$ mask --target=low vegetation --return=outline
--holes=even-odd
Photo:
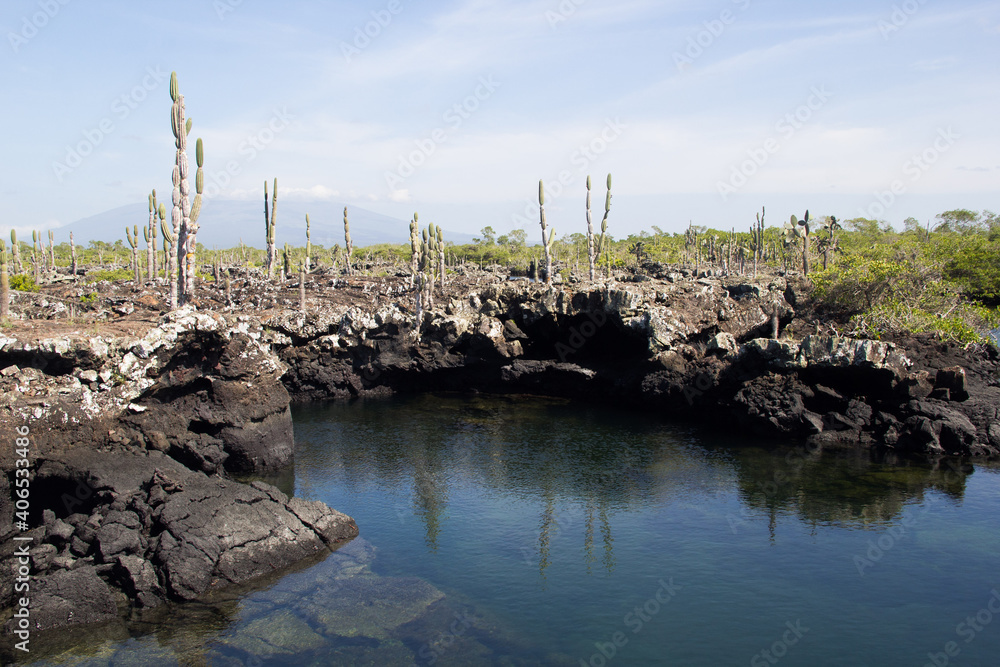
[[[718,271],[751,277],[755,274],[805,271],[804,252],[809,254],[812,306],[819,317],[849,335],[879,339],[910,332],[929,332],[962,344],[991,342],[988,332],[1000,325],[1000,215],[958,210],[939,214],[931,225],[921,226],[911,218],[902,232],[878,221],[859,218],[840,223],[834,218],[811,218],[816,229],[806,236],[790,225],[765,227],[761,216],[746,232],[717,230],[693,225],[682,233],[666,233],[657,227],[619,240],[606,233],[598,256],[591,255],[592,241],[582,232],[551,239],[550,249],[554,276],[564,281],[587,279],[592,256],[598,281],[623,270],[635,275],[672,265],[698,271]],[[330,268],[370,275],[408,275],[412,270],[413,244],[381,244],[353,249],[349,257],[339,245],[329,248],[309,242],[309,247],[286,244],[276,265],[277,279],[297,277],[300,265],[310,270]],[[472,264],[484,270],[543,279],[545,262],[542,245],[530,245],[527,232],[518,228],[500,236],[490,227],[483,228],[472,244],[439,243],[436,254],[444,253],[445,271]],[[145,262],[146,253],[139,253],[119,240],[114,243],[96,241],[75,249],[79,265],[91,267],[82,278],[83,283],[134,281],[134,261]],[[242,245],[231,249],[208,249],[198,243],[198,253],[207,265],[196,275],[201,279],[213,278],[215,271],[236,267],[268,271],[267,251]],[[45,262],[39,273],[44,284],[51,273],[50,258],[66,272],[72,261],[69,244],[53,245],[50,253],[41,254],[23,242],[19,254],[30,262]],[[36,293],[39,288],[28,265],[21,274],[10,275],[10,290]],[[160,277],[168,261],[160,249],[155,259]]]

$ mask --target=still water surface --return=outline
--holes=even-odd
[[[981,466],[963,471],[872,463],[866,456],[816,456],[804,448],[782,448],[665,423],[651,416],[537,398],[425,395],[388,400],[299,407],[295,412],[296,462],[277,483],[300,497],[320,500],[356,518],[362,537],[320,562],[209,604],[189,605],[112,637],[73,638],[73,648],[53,652],[44,664],[379,665],[923,665],[1000,665],[1000,476],[997,469]]]

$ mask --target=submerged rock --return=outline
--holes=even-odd
[[[444,594],[426,581],[413,577],[358,576],[339,580],[336,584],[317,590],[296,605],[296,611],[328,636],[349,637],[361,636],[388,640],[393,630],[423,614],[431,604],[443,598]],[[358,604],[359,599],[365,603]]]
[[[247,582],[349,541],[359,533],[354,520],[318,502],[290,499],[275,488],[262,482],[247,485],[193,471],[157,451],[146,453],[124,450],[107,452],[78,450],[42,462],[34,483],[41,499],[50,490],[51,513],[67,520],[52,518],[46,537],[53,552],[36,560],[41,581],[55,577],[49,590],[68,601],[52,606],[54,616],[43,617],[46,628],[94,621],[94,614],[66,613],[79,600],[104,599],[112,594],[103,579],[116,585],[138,607],[154,607],[167,600],[192,600],[216,588]],[[87,574],[71,580],[73,587],[67,588],[63,567]],[[114,616],[117,608],[94,602],[93,610]],[[72,540],[67,543],[65,526],[72,529]]]
[[[34,630],[48,630],[75,624],[102,623],[117,618],[117,607],[113,591],[98,574],[94,566],[84,566],[71,570],[59,570],[44,576],[36,576],[33,582],[33,597],[31,607],[31,622]]]

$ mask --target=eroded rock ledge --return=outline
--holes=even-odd
[[[215,314],[184,310],[169,314],[139,337],[69,336],[38,341],[2,339],[2,432],[13,443],[13,428],[27,424],[32,434],[31,530],[20,535],[31,537],[32,625],[37,630],[108,620],[128,607],[139,609],[157,606],[168,600],[191,600],[217,587],[249,581],[347,541],[359,534],[354,520],[319,503],[293,499],[261,481],[248,485],[226,478],[226,472],[261,472],[288,464],[293,450],[289,395],[279,380],[286,368],[262,339],[261,325],[251,318],[224,318]],[[12,448],[6,448],[0,486],[0,519],[2,530],[0,581],[7,610],[19,562],[13,540]]]
[[[796,320],[797,289],[779,277],[755,282],[678,273],[636,284],[556,286],[503,281],[454,289],[417,323],[404,279],[389,279],[360,304],[315,307],[306,315],[290,310],[249,315],[182,310],[155,318],[138,336],[73,334],[35,340],[0,335],[0,437],[12,443],[14,427],[28,425],[33,433],[33,567],[37,577],[38,628],[99,620],[127,605],[138,608],[196,597],[217,586],[243,582],[356,536],[354,521],[320,504],[291,499],[266,484],[241,485],[226,474],[272,470],[290,462],[293,449],[289,401],[388,395],[397,392],[440,390],[536,393],[639,406],[666,416],[730,423],[761,435],[810,439],[816,446],[866,448],[926,456],[995,457],[1000,453],[1000,393],[997,358],[990,349],[974,354],[927,340],[911,339],[905,345],[845,338]],[[0,532],[12,527],[12,450],[0,452]],[[13,547],[9,531],[3,538],[2,591],[12,591]]]
[[[904,454],[996,457],[1000,452],[1000,366],[993,350],[972,352],[926,339],[911,339],[906,347],[887,342],[843,338],[817,324],[802,338],[766,338],[794,323],[795,288],[779,278],[761,284],[671,275],[669,280],[609,287],[555,288],[523,283],[505,283],[453,297],[425,316],[418,333],[407,304],[389,303],[376,308],[341,308],[308,315],[284,314],[267,319],[274,347],[290,369],[283,379],[295,400],[385,395],[398,391],[444,390],[539,393],[643,407],[667,416],[718,423],[725,421],[766,437],[807,438],[822,446],[875,448]]]

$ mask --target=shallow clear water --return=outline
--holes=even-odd
[[[881,465],[859,456],[817,456],[802,448],[765,449],[756,443],[665,424],[651,416],[539,398],[428,396],[305,407],[295,410],[296,466],[279,483],[302,497],[319,499],[357,519],[362,537],[323,561],[213,604],[187,606],[130,633],[87,642],[50,659],[50,663],[128,664],[321,664],[810,665],[996,665],[1000,658],[1000,473],[990,466],[968,471]]]

